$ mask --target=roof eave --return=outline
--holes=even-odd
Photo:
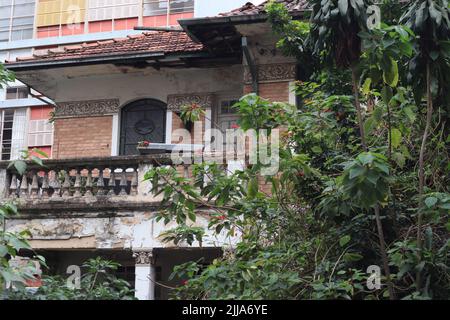
[[[183,29],[189,36],[192,40],[198,43],[202,43],[201,39],[199,39],[195,33],[191,29],[191,27],[198,27],[220,25],[228,24],[233,25],[240,25],[256,23],[262,23],[266,22],[268,18],[268,14],[255,14],[251,15],[243,15],[227,16],[209,17],[195,18],[183,19],[177,20]],[[303,18],[305,13],[312,11],[309,9],[303,9],[305,10],[297,11],[290,14],[295,19],[299,19]]]
[[[206,25],[225,24],[227,23],[236,25],[243,24],[265,22],[268,18],[268,14],[254,14],[252,15],[244,15],[226,16],[208,17],[196,18],[182,19],[178,20],[179,23],[186,32],[190,26],[197,25]],[[295,18],[301,18],[305,12],[310,12],[309,8],[304,10],[294,12],[290,14]]]
[[[164,62],[164,59],[184,58],[195,57],[204,57],[208,56],[208,53],[204,51],[194,52],[176,53],[175,54],[160,52],[131,54],[109,55],[99,55],[91,57],[86,57],[66,59],[56,60],[38,60],[8,63],[4,66],[9,70],[17,72],[18,71],[24,71],[42,69],[59,68],[64,67],[88,65],[101,64],[110,64],[128,62],[147,59],[156,59],[161,62]]]

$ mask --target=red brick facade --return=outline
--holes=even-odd
[[[93,157],[111,156],[112,128],[112,116],[103,116],[99,117],[56,119],[54,125],[54,135],[53,158],[58,159],[70,158]]]
[[[289,102],[289,81],[282,81],[284,82],[263,83],[259,84],[259,95],[264,98],[272,101],[283,102]],[[244,93],[247,94],[252,92],[252,85],[244,85]]]

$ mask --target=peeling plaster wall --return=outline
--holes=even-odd
[[[101,68],[112,68],[107,66],[82,67],[70,68],[63,72],[58,69],[44,71],[47,77],[53,78],[54,101],[59,102],[118,98],[122,105],[141,98],[153,98],[167,103],[167,96],[173,94],[181,94],[210,92],[219,94],[242,94],[243,69],[241,65],[222,68],[208,68],[172,69],[164,68],[158,71],[150,68],[140,71],[133,69],[123,69],[120,73],[116,68],[105,74]]]
[[[130,212],[128,216],[101,218],[89,218],[85,217],[57,219],[36,219],[26,220],[16,219],[8,220],[6,226],[8,231],[17,231],[28,230],[32,233],[31,246],[35,249],[128,249],[136,250],[141,249],[174,247],[173,244],[161,242],[160,234],[175,227],[175,222],[165,226],[162,221],[158,222],[154,219],[155,212]],[[219,247],[235,245],[237,238],[227,238],[224,231],[217,238],[209,230],[202,247]],[[207,228],[208,222],[206,216],[200,215],[194,225]],[[199,247],[199,243],[195,242],[192,247]]]

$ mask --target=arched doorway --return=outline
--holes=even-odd
[[[122,108],[121,115],[120,148],[120,155],[130,155],[139,154],[137,148],[138,142],[146,140],[152,143],[165,143],[166,127],[166,114],[167,108],[166,104],[160,101],[152,99],[142,99],[131,103]]]

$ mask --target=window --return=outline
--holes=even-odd
[[[194,1],[192,0],[171,0],[170,3],[170,13],[172,14],[177,13],[190,12],[194,11]]]
[[[29,90],[29,88],[27,87],[11,87],[6,89],[6,98],[7,100],[18,99],[24,99],[28,98]]]
[[[226,100],[221,100],[219,106],[218,122],[220,126],[220,129],[224,131],[228,129],[233,129],[233,127],[237,126],[238,116],[235,109],[233,108],[234,104],[239,101],[236,99],[228,99]]]
[[[46,26],[57,26],[69,24],[76,24],[84,22],[85,14],[85,0],[39,0],[38,4],[37,21],[37,27]]]
[[[46,119],[41,119],[37,120],[29,120],[28,139],[28,147],[35,147],[50,146],[52,145],[53,131],[53,125]]]
[[[194,12],[194,0],[143,0],[143,16],[151,16],[173,14],[177,13],[190,12]]]
[[[35,0],[0,0],[0,41],[8,41],[28,39],[33,38],[33,30],[35,6]]]
[[[123,18],[134,17],[138,17],[139,13],[139,0],[89,0],[89,21],[111,20]]]
[[[14,116],[14,110],[6,110],[1,113],[2,117],[1,118],[1,132],[0,136],[1,142],[1,160],[10,160],[11,158],[12,135]]]

